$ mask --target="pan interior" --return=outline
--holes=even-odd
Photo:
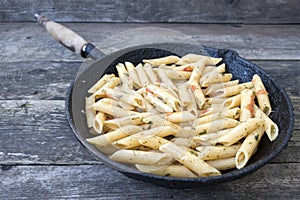
[[[259,168],[268,162],[282,150],[286,145],[292,133],[294,120],[293,113],[293,109],[290,101],[285,92],[278,83],[259,67],[252,63],[240,57],[235,51],[227,50],[220,50],[206,47],[200,49],[198,45],[182,44],[153,44],[134,47],[122,50],[111,54],[93,63],[81,74],[77,78],[74,83],[73,87],[71,86],[70,95],[67,101],[67,113],[71,127],[73,128],[74,133],[81,143],[99,159],[103,162],[111,167],[120,171],[132,177],[149,181],[158,184],[167,186],[171,181],[175,187],[195,187],[193,184],[197,183],[197,185],[220,182],[227,180],[231,180],[247,174]],[[226,65],[227,71],[232,73],[234,78],[238,79],[242,82],[251,81],[253,74],[259,74],[263,81],[270,96],[271,103],[273,107],[273,111],[270,117],[278,124],[280,131],[279,136],[274,142],[270,142],[265,134],[263,137],[257,153],[251,159],[248,165],[244,168],[240,170],[232,170],[218,177],[199,178],[195,179],[189,179],[166,177],[162,177],[141,173],[134,169],[122,164],[110,160],[107,156],[96,149],[84,140],[94,136],[89,133],[86,123],[85,112],[85,98],[87,95],[86,91],[98,80],[106,73],[116,73],[115,67],[117,63],[122,62],[129,61],[136,65],[144,59],[155,58],[171,55],[177,55],[182,56],[189,53],[202,54],[217,57],[222,57],[223,61]],[[185,184],[180,186],[183,182]]]

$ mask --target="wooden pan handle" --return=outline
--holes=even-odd
[[[50,20],[44,16],[39,15],[35,13],[35,17],[37,20],[38,24],[45,28],[53,37],[56,40],[68,49],[85,58],[90,57],[94,59],[98,59],[100,57],[104,54],[97,49],[96,49],[94,45],[90,43],[89,43],[83,38],[73,31],[68,28]],[[92,51],[94,51],[93,53],[92,55]]]

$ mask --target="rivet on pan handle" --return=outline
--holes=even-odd
[[[50,20],[44,16],[43,16],[36,14],[34,15],[39,25],[40,25],[46,29],[53,37],[56,40],[64,46],[70,50],[83,57],[83,58],[87,58],[98,59],[104,56],[105,54],[103,53],[92,44],[88,42],[83,38],[73,31],[68,28]]]

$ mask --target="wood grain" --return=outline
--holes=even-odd
[[[226,24],[209,24],[131,24],[125,24],[89,23],[85,24],[77,23],[66,23],[65,25],[84,37],[86,40],[91,42],[98,46],[104,53],[109,53],[137,43],[143,43],[148,37],[150,41],[156,40],[149,33],[140,33],[136,36],[116,39],[107,40],[111,37],[121,32],[130,30],[137,31],[136,28],[151,27],[165,28],[180,32],[193,39],[196,43],[217,48],[227,48],[235,50],[243,57],[250,59],[279,60],[300,60],[300,39],[299,35],[300,25],[278,25],[274,26],[270,25],[240,25],[234,26]],[[59,44],[44,30],[35,23],[0,23],[0,42],[2,46],[2,50],[0,56],[1,62],[55,61],[81,61],[81,58]],[[155,32],[159,37],[160,41],[166,38],[166,34],[161,34],[159,29]]]
[[[38,13],[43,14],[57,21],[72,22],[140,22],[144,23],[153,22],[182,22],[205,23],[252,23],[261,24],[270,23],[274,24],[283,23],[300,23],[299,13],[300,11],[297,0],[268,0],[263,2],[259,1],[235,0],[219,0],[203,1],[191,0],[187,2],[179,0],[151,0],[153,1],[142,0],[138,1],[134,0],[125,1],[119,0],[113,1],[103,0],[93,1],[95,0],[77,1],[68,0],[62,1],[56,1],[52,0],[48,1],[30,0],[23,1],[19,0],[2,0],[0,4],[0,21],[34,21],[33,14]]]
[[[25,198],[36,199],[79,198],[88,199],[141,199],[196,199],[222,199],[225,197],[231,199],[299,199],[300,176],[299,172],[300,166],[297,162],[289,164],[269,164],[244,178],[210,187],[190,189],[169,189],[136,180],[132,180],[124,176],[113,170],[101,165],[58,166],[23,166],[3,167],[0,171],[1,180],[0,195],[0,199],[21,199]],[[264,191],[273,191],[271,192],[262,192]]]
[[[81,65],[81,62],[53,62],[43,61],[35,62],[30,61],[26,62],[0,62],[0,85],[2,89],[0,95],[0,100],[19,99],[27,99],[36,100],[40,99],[55,100],[63,100],[65,97],[67,89],[71,81],[75,79],[77,72]],[[283,86],[291,98],[296,98],[300,96],[300,91],[298,86],[300,85],[300,63],[297,61],[254,61],[257,65],[261,67],[279,82],[279,84]]]

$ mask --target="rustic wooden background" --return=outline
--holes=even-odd
[[[0,199],[21,199],[25,198],[50,199],[64,198],[103,199],[218,199],[226,198],[239,199],[300,199],[300,113],[299,109],[300,103],[300,9],[299,2],[295,0],[273,0],[260,1],[232,0],[188,1],[178,0],[128,1],[88,0],[84,1],[28,0],[1,0],[0,5],[0,129]],[[103,165],[82,147],[72,134],[65,117],[64,102],[67,88],[75,76],[82,61],[80,57],[73,54],[58,44],[42,29],[35,24],[33,17],[33,13],[40,13],[71,28],[93,43],[98,44],[113,35],[129,29],[151,26],[174,29],[192,37],[199,43],[218,48],[230,48],[238,51],[240,55],[256,63],[276,79],[285,89],[290,97],[295,108],[295,130],[287,148],[269,164],[244,178],[210,188],[177,190],[169,189],[130,179]],[[105,44],[100,47],[106,53],[119,48],[117,44]]]

